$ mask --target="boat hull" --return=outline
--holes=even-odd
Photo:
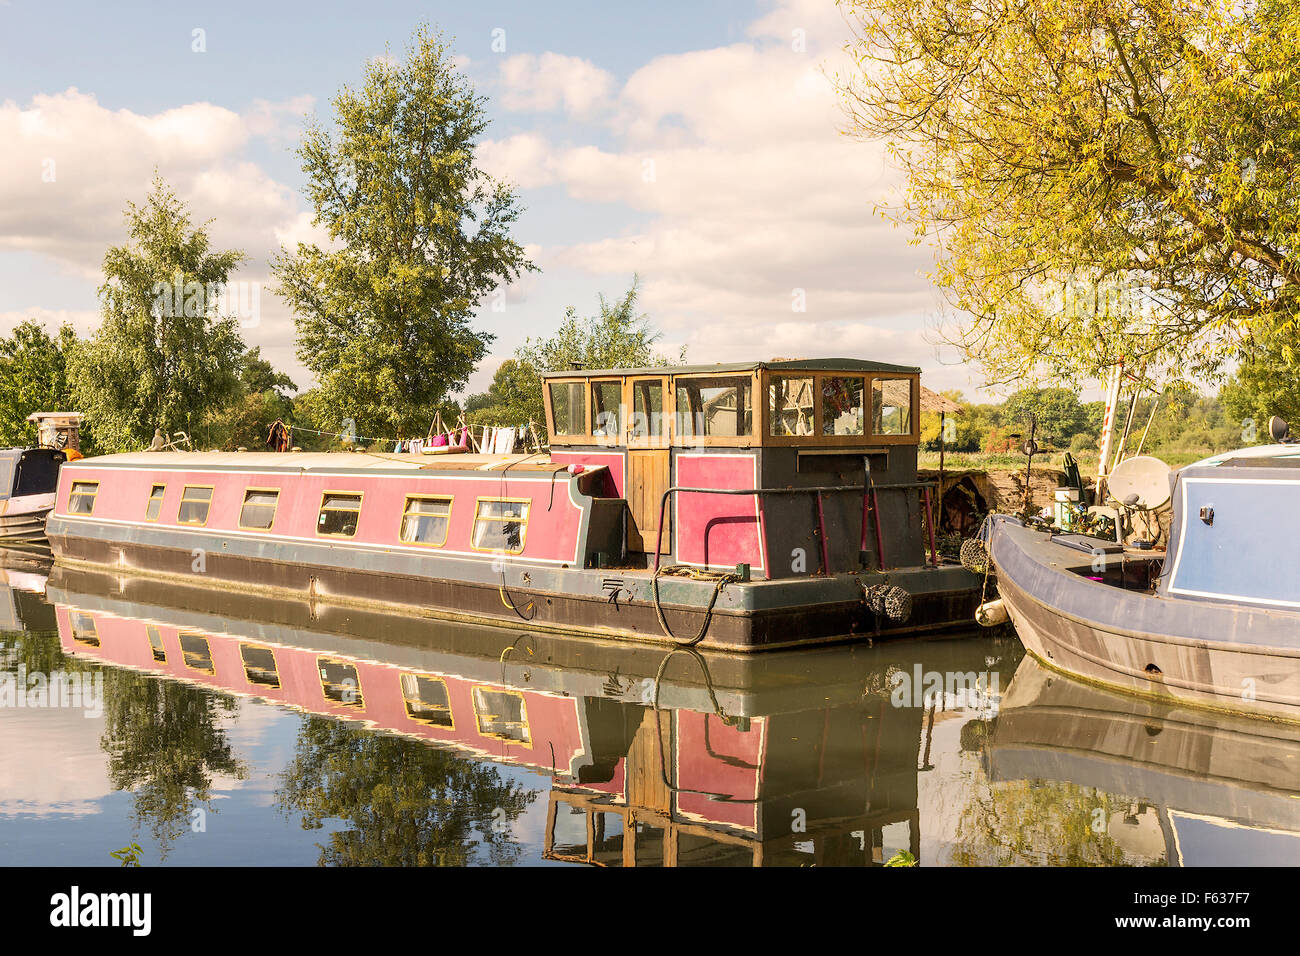
[[[1300,721],[1300,614],[1291,611],[1184,600],[1124,589],[1087,577],[1093,561],[1114,563],[1123,557],[1087,555],[1052,542],[1044,532],[1030,529],[1004,516],[995,516],[985,533],[1000,594],[1025,649],[1045,664],[1081,678],[1134,693],[1234,713],[1244,713]]]
[[[476,560],[461,561],[299,543],[289,546],[214,533],[188,532],[184,548],[167,541],[166,531],[106,528],[96,533],[81,524],[74,530],[57,514],[50,521],[50,540],[60,563],[124,574],[145,575],[233,591],[393,608],[426,617],[667,643],[685,643],[705,628],[700,647],[746,652],[855,640],[912,636],[952,629],[955,622],[971,620],[979,600],[979,579],[959,566],[903,568],[880,573],[844,574],[725,585],[709,611],[715,580],[665,576],[659,580],[660,605],[672,636],[664,633],[655,606],[650,572],[547,567],[503,560],[496,565]],[[874,615],[863,600],[863,587],[885,582],[905,588],[912,596],[912,615],[898,623]]]
[[[50,493],[8,499],[0,502],[0,546],[20,546],[46,543],[46,520],[55,503],[55,495]]]

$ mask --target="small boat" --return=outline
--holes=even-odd
[[[748,651],[934,631],[968,624],[978,599],[980,579],[956,563],[939,559],[929,523],[932,484],[917,479],[921,397],[919,369],[850,359],[548,373],[542,378],[550,454],[226,453],[155,451],[83,459],[64,467],[48,534],[58,561],[197,581],[227,588],[396,606],[412,614]]]
[[[1294,866],[1300,844],[1300,726],[1149,700],[1082,683],[1041,666],[1032,656],[1024,657],[1002,699],[985,755],[988,778],[996,784],[1032,780],[1037,790],[1077,787],[1110,795],[1109,812],[1091,828],[1065,828],[1069,832],[1085,832],[1094,849],[1110,841],[1130,865]],[[1071,806],[1067,798],[1042,805]]]
[[[1043,663],[1081,678],[1135,693],[1230,712],[1300,720],[1300,514],[1300,446],[1282,441],[1217,455],[1182,469],[1171,478],[1173,514],[1168,551],[1157,553],[1030,523],[1005,515],[990,516],[982,533],[1001,601],[1026,649]],[[1274,438],[1286,436],[1285,425],[1274,430]]]
[[[54,505],[59,472],[67,457],[65,451],[48,448],[0,448],[0,548],[24,548],[44,545],[46,539],[45,522]]]

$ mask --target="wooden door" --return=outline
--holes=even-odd
[[[669,426],[672,405],[668,378],[664,376],[637,376],[627,378],[624,405],[631,412],[627,417],[628,471],[625,493],[629,509],[628,549],[634,552],[654,552],[662,496],[669,486],[670,475]],[[671,506],[666,512],[662,547],[666,552],[669,548]]]
[[[662,496],[669,486],[669,449],[629,449],[629,473],[625,491],[629,509],[628,547],[630,551],[649,553],[654,552]],[[671,501],[664,515],[665,524],[661,548],[665,552],[671,549],[670,537]]]

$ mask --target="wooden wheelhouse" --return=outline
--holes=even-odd
[[[916,474],[920,411],[919,368],[850,359],[824,359],[642,369],[552,372],[543,376],[547,425],[554,462],[608,467],[609,494],[627,500],[626,560],[653,563],[670,555],[676,563],[717,569],[746,564],[756,577],[773,578],[923,564],[921,496],[925,489]]]

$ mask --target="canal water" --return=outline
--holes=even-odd
[[[1300,728],[1158,705],[1074,682],[1026,658],[1012,631],[742,657],[458,624],[11,562],[0,574],[0,863],[15,865],[317,865],[869,866],[915,859],[920,865],[1295,865],[1300,852]]]

